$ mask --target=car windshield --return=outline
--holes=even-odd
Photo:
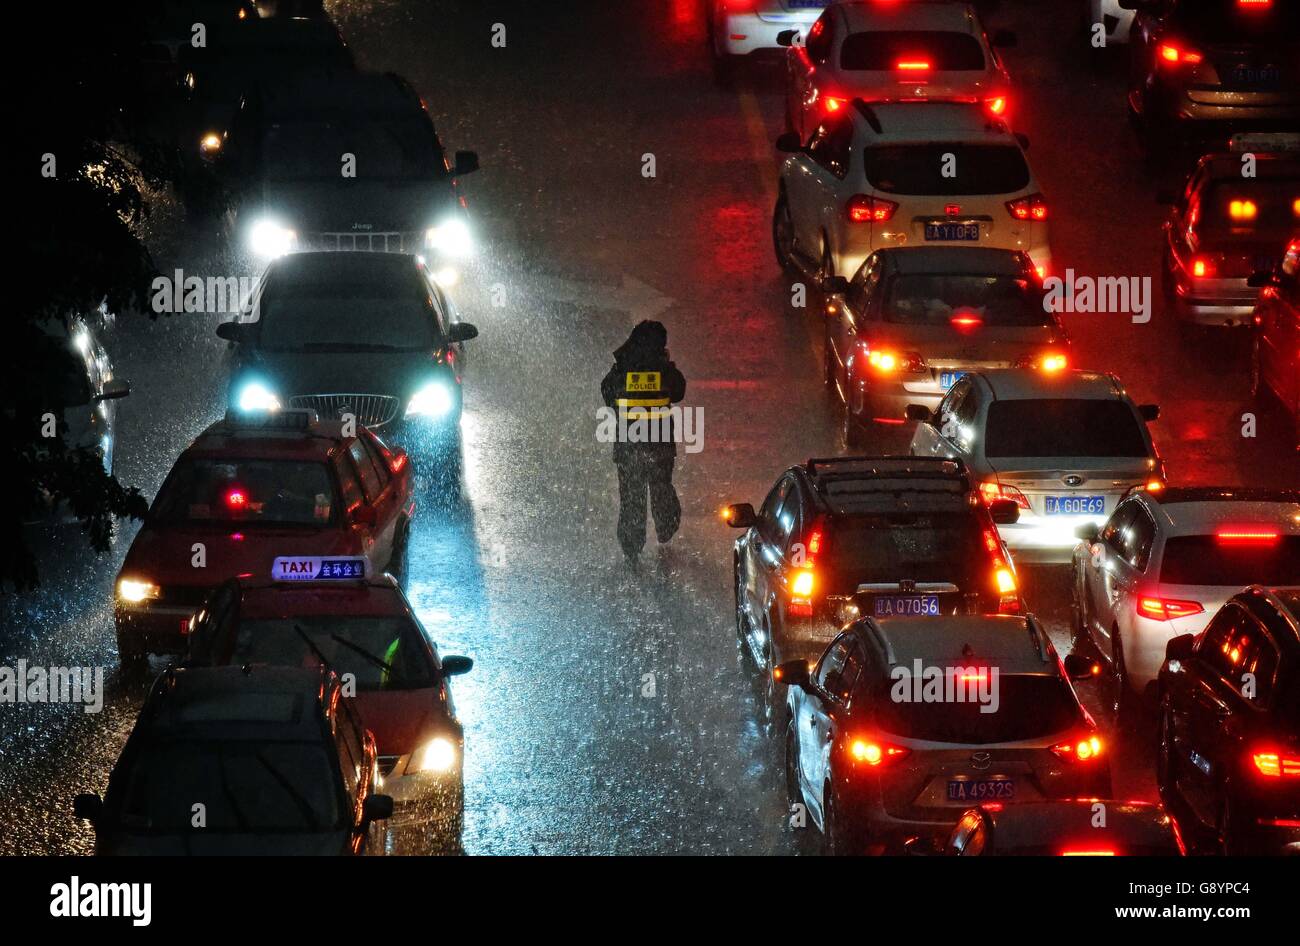
[[[1300,6],[1284,0],[1274,0],[1268,4],[1242,5],[1239,0],[1183,0],[1177,6],[1170,20],[1171,28],[1187,34],[1190,38],[1213,44],[1229,44],[1256,42],[1276,43],[1300,41]]]
[[[990,458],[1024,457],[1147,458],[1148,450],[1137,417],[1124,401],[1108,399],[1025,399],[994,401],[989,408],[986,436],[985,455]]]
[[[928,196],[953,196],[1015,193],[1029,186],[1030,172],[1022,152],[1015,145],[978,145],[953,142],[877,146],[864,149],[866,177],[872,187],[886,193]],[[952,154],[960,171],[956,176],[947,176],[943,170],[951,164],[946,154]]]
[[[978,701],[904,702],[891,698],[891,689],[907,681],[888,680],[881,684],[884,689],[873,702],[875,721],[884,732],[912,739],[973,745],[981,745],[1044,738],[1076,727],[1083,721],[1078,703],[1064,680],[1054,675],[999,674],[996,691],[998,700],[997,712],[982,712]]]
[[[1053,321],[1043,305],[1044,292],[1040,286],[1023,277],[928,273],[895,275],[889,280],[884,301],[884,320],[891,323],[925,325],[951,325],[956,318],[977,320],[984,325],[1025,327],[1053,325]]]
[[[436,346],[434,314],[427,300],[376,296],[341,298],[331,295],[309,293],[284,295],[262,300],[258,347],[264,351],[287,352],[336,351],[384,351],[403,352],[426,351]]]
[[[181,461],[167,478],[151,512],[154,522],[173,524],[218,524],[241,527],[262,525],[322,527],[334,522],[337,503],[335,489],[327,468],[323,463],[257,459],[248,460],[195,458]]]
[[[892,513],[880,515],[857,515],[837,521],[827,541],[834,567],[850,576],[855,582],[892,582],[904,579],[926,582],[952,582],[967,588],[990,566],[990,556],[984,549],[979,521],[970,511],[921,513]]]
[[[445,176],[445,165],[431,128],[421,119],[358,119],[351,122],[307,121],[273,125],[267,132],[262,146],[267,177],[275,182],[314,181],[334,183],[340,181],[340,154],[355,155],[355,175],[357,180],[430,180]]]
[[[1300,579],[1300,536],[1280,536],[1272,541],[1244,542],[1225,541],[1214,535],[1172,536],[1165,541],[1159,581],[1172,584],[1232,586],[1243,587],[1251,584],[1278,585],[1292,583]]]
[[[344,824],[341,780],[323,743],[299,741],[184,739],[147,743],[128,775],[121,810],[122,825],[129,830],[162,833],[201,831],[205,833],[312,832],[337,829]],[[200,800],[204,807],[204,827],[194,827],[194,805]]]
[[[901,61],[919,72],[923,64],[927,67],[924,71],[957,71],[982,70],[986,67],[984,53],[978,40],[969,34],[947,31],[906,30],[902,31],[874,31],[851,34],[844,39],[840,54],[840,69],[848,71],[895,71]]]
[[[1300,200],[1300,175],[1292,178],[1276,178],[1219,182],[1205,189],[1199,204],[1201,211],[1197,224],[1198,234],[1217,243],[1274,241],[1278,247],[1273,256],[1279,256],[1288,237],[1296,227],[1296,202]]]
[[[334,671],[345,678],[350,674],[359,691],[386,691],[429,688],[437,684],[437,674],[420,630],[407,616],[367,616],[327,615],[298,617],[293,619],[246,619],[239,623],[232,652],[229,643],[218,643],[214,649],[221,659],[237,665],[262,663],[283,666],[316,666],[323,658]]]
[[[350,56],[343,47],[315,47],[294,45],[281,47],[230,48],[195,63],[195,90],[200,97],[209,101],[236,101],[240,94],[257,83],[287,79],[296,73],[331,69],[346,69],[350,64]]]

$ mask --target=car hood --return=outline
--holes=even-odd
[[[435,712],[436,690],[425,688],[416,690],[363,691],[357,693],[355,699],[357,707],[366,728],[374,734],[379,755],[404,755],[415,750],[437,734],[439,714]]]
[[[447,376],[446,368],[436,362],[431,351],[401,352],[286,352],[257,350],[245,364],[244,376],[254,376],[274,390],[283,402],[295,395],[334,393],[374,394],[391,396],[405,400],[433,378]]]
[[[242,211],[248,215],[265,214],[298,233],[327,232],[354,232],[417,231],[431,227],[456,210],[455,194],[449,180],[421,181],[372,181],[341,178],[337,181],[265,182],[255,191],[257,198]]]
[[[178,527],[147,524],[136,536],[124,561],[121,574],[133,577],[139,576],[163,587],[165,596],[168,586],[195,587],[213,587],[230,578],[249,573],[260,578],[271,576],[274,559],[281,556],[300,556],[354,554],[349,548],[347,533],[337,526],[324,530],[293,528],[276,529],[257,526],[240,526],[234,523],[210,527]],[[194,543],[203,543],[206,565],[201,570],[192,566]]]

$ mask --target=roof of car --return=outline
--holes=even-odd
[[[984,379],[997,400],[1050,399],[1114,399],[1122,396],[1124,392],[1112,375],[1098,372],[1072,369],[1054,373],[1022,368],[986,370],[972,373]]]
[[[1171,819],[1158,804],[1138,801],[1105,801],[1105,828],[1098,828],[1096,820],[1096,798],[1017,803],[1013,805],[983,807],[985,814],[993,826],[992,840],[995,851],[1006,852],[1010,850],[1042,847],[1065,850],[1086,846],[1090,850],[1108,848],[1165,848],[1171,853],[1178,853],[1178,844]]]
[[[873,1],[852,0],[835,5],[842,11],[847,25],[854,32],[864,32],[892,28],[898,29],[956,31],[974,33],[979,31],[978,20],[969,4],[947,0],[913,0],[900,4],[890,4]]]
[[[185,452],[188,458],[301,459],[324,459],[339,446],[355,438],[355,434],[345,435],[342,420],[327,419],[321,420],[311,411],[286,410],[277,412],[240,414],[232,410],[223,419],[213,423],[198,436]]]
[[[1288,490],[1244,489],[1200,487],[1196,488],[1167,488],[1158,492],[1140,492],[1151,507],[1166,534],[1175,536],[1208,534],[1217,527],[1229,524],[1266,524],[1277,527],[1285,533],[1300,535],[1300,491]]]
[[[930,102],[870,103],[858,99],[854,104],[860,121],[872,129],[877,140],[891,142],[925,142],[946,141],[990,144],[1007,143],[1018,146],[1005,121],[989,118],[983,107],[976,103]]]
[[[856,624],[860,632],[870,633],[870,626],[885,646],[890,665],[910,666],[915,660],[939,666],[970,666],[973,662],[994,664],[1001,674],[1058,674],[1058,668],[1047,640],[1034,618],[1021,615],[961,615],[946,617],[911,617],[863,619]]]
[[[1300,646],[1300,585],[1266,588],[1256,585],[1241,591],[1234,597],[1263,619],[1275,636],[1283,635],[1278,641],[1296,647]]]
[[[1257,161],[1255,179],[1271,179],[1294,176],[1300,173],[1300,152],[1269,152],[1259,151],[1253,153]],[[1251,179],[1242,177],[1242,154],[1227,152],[1217,152],[1201,157],[1199,165],[1208,169],[1213,179],[1231,179],[1249,186]]]
[[[321,738],[320,715],[326,711],[331,689],[337,682],[331,673],[318,667],[310,668],[262,666],[252,667],[173,668],[160,676],[149,698],[148,724],[151,730],[191,731],[200,729],[239,738],[241,729],[256,725],[258,732],[265,732],[267,726],[282,727],[281,732],[317,739]]]
[[[990,275],[1023,275],[1032,268],[1029,258],[1023,251],[1002,249],[950,246],[913,246],[909,247],[890,247],[877,251],[882,261],[894,272]]]
[[[824,511],[833,515],[847,515],[899,511],[926,511],[960,509],[966,505],[971,486],[963,464],[954,459],[908,456],[849,456],[828,458],[813,458],[795,469],[812,489]]]

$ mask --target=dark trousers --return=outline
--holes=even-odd
[[[615,459],[618,472],[620,505],[617,531],[620,544],[626,555],[633,556],[639,553],[645,543],[647,491],[659,543],[667,542],[678,529],[681,517],[681,505],[672,483],[672,476],[675,459],[673,454],[630,452],[626,456]]]

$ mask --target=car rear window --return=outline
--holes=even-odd
[[[877,515],[856,515],[837,520],[827,540],[827,549],[836,571],[844,573],[855,583],[896,581],[903,579],[928,582],[945,581],[965,586],[976,580],[981,569],[986,571],[990,560],[984,546],[980,520],[974,513],[964,510],[959,512],[913,513],[903,512]]]
[[[923,325],[951,325],[954,317],[977,319],[985,326],[1045,326],[1054,324],[1043,303],[1044,290],[1028,278],[958,274],[928,274],[901,274],[891,277],[887,287],[884,304],[884,320],[891,323]]]
[[[872,187],[886,193],[929,196],[951,196],[1013,193],[1024,189],[1030,182],[1029,168],[1021,150],[1013,145],[982,145],[944,142],[936,143],[875,146],[864,150],[866,177]],[[950,164],[943,158],[947,153],[954,155],[957,175],[945,177],[942,170]]]
[[[1278,250],[1271,255],[1277,256],[1296,227],[1296,202],[1300,200],[1300,176],[1289,178],[1272,178],[1215,183],[1204,190],[1199,203],[1200,211],[1197,229],[1199,234],[1219,242],[1256,242],[1269,239],[1276,244]]]
[[[995,401],[990,405],[986,430],[985,455],[990,458],[1011,457],[1037,457],[1144,458],[1148,456],[1147,446],[1136,416],[1124,401],[1104,399],[1026,399]]]
[[[1193,39],[1212,44],[1229,44],[1245,42],[1262,42],[1272,44],[1300,41],[1300,6],[1290,0],[1274,0],[1266,6],[1262,4],[1242,4],[1237,0],[1183,0],[1177,6],[1170,20],[1171,27]]]
[[[360,616],[329,615],[300,617],[293,619],[245,619],[239,624],[235,642],[218,642],[214,649],[221,659],[236,665],[259,663],[280,666],[305,666],[324,658],[332,670],[344,677],[351,674],[359,691],[387,691],[429,688],[435,684],[435,671],[419,628],[404,616]]]
[[[998,706],[996,712],[982,712],[979,702],[899,702],[891,699],[887,689],[879,694],[873,704],[877,723],[884,731],[907,738],[972,745],[990,744],[1043,738],[1078,726],[1082,720],[1079,706],[1067,684],[1060,677],[1045,675],[999,674],[997,685]],[[888,681],[881,686],[890,687],[892,682]]]
[[[847,71],[895,71],[900,62],[929,65],[928,71],[955,71],[984,70],[985,58],[980,42],[970,34],[948,31],[874,31],[850,34],[843,41],[840,54],[840,68]]]
[[[1166,540],[1161,566],[1160,581],[1172,584],[1237,586],[1244,587],[1251,584],[1276,585],[1293,583],[1300,580],[1300,536],[1282,536],[1272,542],[1226,542],[1213,535],[1171,537]]]
[[[153,521],[171,524],[219,524],[235,526],[276,525],[325,526],[335,521],[337,504],[334,484],[324,463],[260,459],[250,460],[197,458],[181,461],[164,483],[151,514]]]
[[[436,317],[427,299],[394,298],[390,295],[340,297],[313,290],[307,294],[278,295],[262,302],[258,346],[264,351],[285,352],[411,352],[427,350],[437,344]]]

